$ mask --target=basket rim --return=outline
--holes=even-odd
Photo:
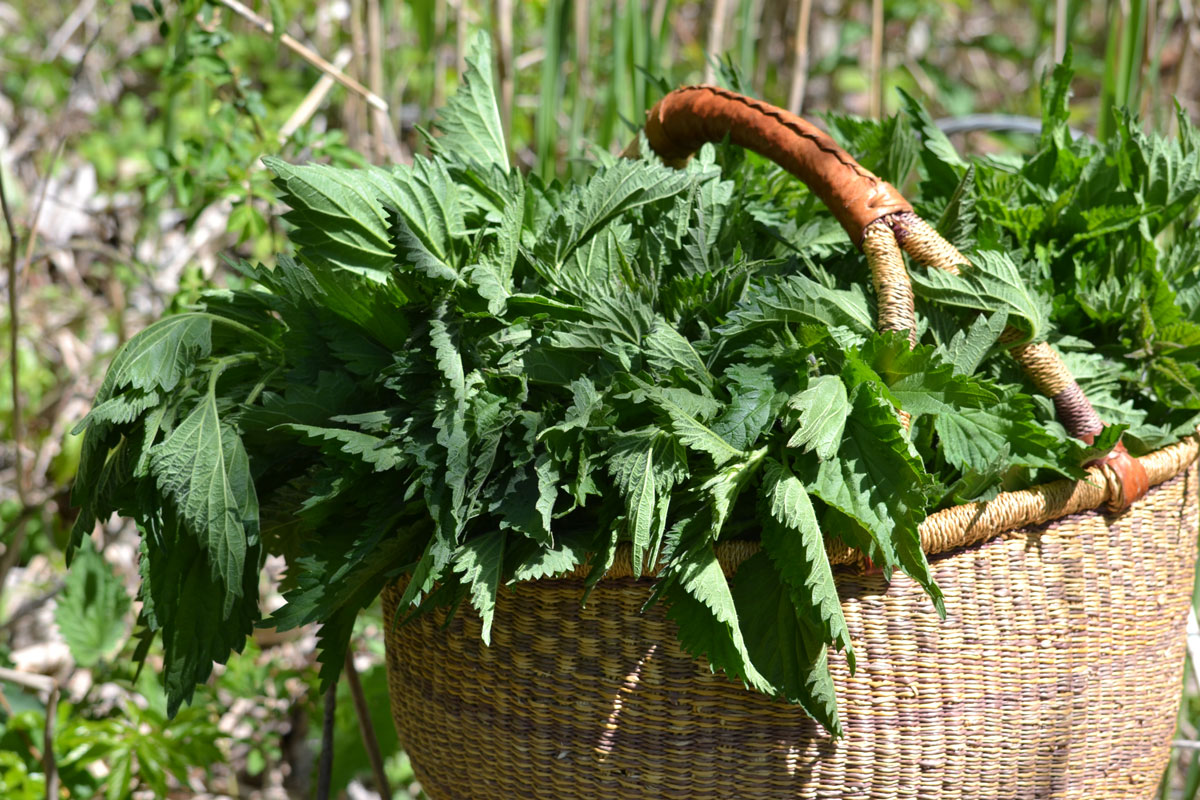
[[[1012,492],[1002,492],[990,500],[973,502],[945,509],[928,516],[919,526],[922,549],[929,557],[977,544],[1004,533],[1043,524],[1075,514],[1100,509],[1122,496],[1122,486],[1110,468],[1099,465],[1088,468],[1086,477],[1077,480],[1063,479]],[[1200,432],[1172,444],[1137,458],[1146,472],[1151,490],[1185,472],[1200,457]],[[717,543],[718,557],[724,571],[731,573],[744,561],[759,550],[758,542],[738,540]],[[828,542],[826,547],[831,565],[862,569],[868,565],[864,555],[840,542]],[[621,543],[612,564],[604,575],[604,579],[633,577],[629,543]],[[581,564],[571,570],[547,579],[584,579],[591,573],[592,564]],[[1126,514],[1132,512],[1149,499],[1149,494],[1122,511],[1113,513]],[[657,568],[643,571],[642,577],[652,578],[658,573]]]

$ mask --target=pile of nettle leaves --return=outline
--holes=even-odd
[[[508,162],[483,46],[428,143],[435,156],[399,168],[350,170],[267,162],[287,203],[295,254],[270,267],[240,265],[245,280],[206,294],[200,308],[166,317],[129,341],[116,356],[89,415],[75,498],[82,509],[72,545],[115,510],[140,526],[144,642],[162,634],[166,688],[172,712],[260,623],[285,628],[320,621],[325,680],[336,679],[356,614],[390,581],[409,574],[408,600],[430,606],[470,601],[489,635],[497,595],[509,585],[589,564],[592,584],[628,541],[637,571],[660,565],[646,596],[666,603],[685,647],[746,684],[797,703],[830,730],[840,731],[826,647],[853,654],[824,546],[837,539],[863,551],[887,574],[902,569],[942,604],[918,541],[918,524],[933,510],[1068,475],[1123,436],[1136,454],[1189,435],[1200,410],[1200,227],[1200,138],[1181,113],[1177,140],[1148,136],[1127,116],[1110,142],[1071,139],[1067,126],[1068,68],[1060,67],[1045,86],[1044,130],[1030,158],[961,158],[916,102],[884,123],[829,117],[832,132],[868,167],[907,191],[920,211],[970,255],[976,267],[963,279],[914,267],[921,340],[914,350],[901,335],[878,335],[864,260],[807,189],[773,165],[728,146],[708,147],[683,171],[597,153],[592,177],[567,185],[523,175]],[[1070,439],[995,342],[1006,323],[1056,343],[1110,427],[1092,449]],[[286,606],[260,620],[259,569],[268,552],[287,557]],[[715,542],[760,537],[764,549],[727,582],[714,555]],[[901,427],[896,407],[913,414],[911,433]]]

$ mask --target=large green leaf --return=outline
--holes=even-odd
[[[456,242],[466,238],[463,208],[459,198],[460,188],[450,175],[445,162],[417,157],[410,167],[397,167],[393,173],[395,191],[386,199],[392,215],[390,230],[398,266],[402,271],[413,268],[438,281],[459,281],[459,257],[455,251]]]
[[[192,411],[150,454],[150,471],[162,495],[173,503],[186,529],[204,548],[212,576],[224,589],[224,612],[228,614],[242,591],[242,579],[248,543],[253,544],[257,538],[257,500],[245,449],[236,432],[219,419],[215,390],[211,387]]]
[[[960,275],[937,269],[915,270],[910,274],[916,294],[946,305],[988,312],[1006,311],[1010,322],[1020,324],[1031,339],[1044,336],[1048,328],[1049,305],[1045,299],[1028,287],[1025,279],[1007,254],[990,251],[980,251],[972,257],[973,264]]]
[[[655,431],[641,431],[617,437],[607,454],[608,468],[625,501],[626,521],[632,539],[632,563],[635,577],[640,576],[648,558],[652,566],[665,531],[672,487],[687,475],[686,456],[674,438]]]
[[[855,667],[855,657],[825,547],[825,541],[806,489],[786,464],[772,460],[765,465],[762,496],[765,513],[762,517],[762,544],[789,590],[794,607],[802,616],[809,615],[815,628],[821,632],[822,644],[829,643],[845,653],[852,672]]]
[[[445,107],[438,112],[436,126],[444,135],[433,142],[437,149],[461,161],[497,165],[506,170],[510,167],[504,139],[501,118],[493,87],[491,42],[487,31],[479,30],[471,41],[466,58],[467,70],[462,74],[460,85]]]
[[[1058,439],[1032,420],[1032,407],[1028,400],[1017,397],[1002,403],[992,404],[985,408],[964,409],[954,414],[940,415],[934,420],[942,454],[952,464],[962,470],[986,471],[998,459],[1003,458],[1005,465],[1068,470],[1072,474],[1080,474],[1061,462],[1062,445]]]
[[[387,206],[398,201],[395,176],[380,168],[350,169],[317,165],[297,166],[273,157],[265,157],[262,162],[277,176],[275,182],[291,209],[284,217],[294,225],[288,236],[298,246],[302,257],[324,267],[349,271],[379,283],[385,283],[393,261]]]
[[[828,375],[818,377],[810,381],[807,388],[790,399],[788,405],[799,412],[799,426],[787,442],[787,446],[803,448],[804,452],[814,452],[822,460],[833,458],[840,445],[850,407],[846,386],[838,376]]]
[[[467,583],[472,604],[479,614],[482,622],[481,636],[485,644],[490,644],[492,625],[496,599],[502,571],[506,533],[502,531],[493,531],[470,539],[463,543],[454,564],[455,571],[461,573],[463,580]]]
[[[132,604],[122,582],[115,574],[112,567],[87,538],[73,562],[55,609],[55,620],[76,664],[81,667],[90,668],[114,655],[126,638],[128,625],[126,616]]]
[[[944,613],[941,594],[934,583],[921,545],[918,527],[924,516],[932,480],[915,454],[891,405],[872,383],[863,383],[854,391],[844,436],[836,458],[821,462],[816,468],[808,467],[804,482],[810,492],[821,498],[825,503],[857,521],[869,535],[873,546],[868,554],[876,564],[886,569],[899,566],[926,589],[940,613]]]
[[[837,708],[834,683],[828,669],[826,646],[798,617],[793,601],[796,593],[787,587],[772,561],[762,552],[742,563],[736,576],[732,594],[740,619],[747,650],[755,666],[769,683],[773,691],[791,702],[800,704],[807,713],[835,736],[843,735]]]
[[[954,413],[962,409],[979,408],[998,401],[998,396],[980,379],[961,374],[941,357],[933,347],[925,345],[911,346],[903,332],[889,332],[872,336],[863,347],[861,357],[886,384],[891,399],[899,403],[901,409],[913,415]]]
[[[711,669],[722,669],[731,676],[760,691],[771,691],[771,684],[752,663],[741,628],[741,624],[729,585],[711,545],[703,545],[686,554],[674,573],[676,580],[668,590],[667,599],[670,605],[668,615],[678,626],[680,643],[696,656],[707,656]]]

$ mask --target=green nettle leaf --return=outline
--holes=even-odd
[[[548,227],[560,237],[555,241],[542,241],[539,251],[547,261],[559,266],[579,247],[627,211],[668,198],[685,189],[691,180],[689,174],[647,162],[623,160],[599,169],[586,184],[578,188]]]
[[[127,636],[127,614],[132,605],[121,580],[114,573],[112,567],[94,547],[89,537],[84,543],[73,563],[55,609],[55,620],[76,664],[87,669],[115,655]]]
[[[132,388],[126,391],[94,406],[84,418],[71,432],[75,435],[82,433],[89,427],[105,423],[116,425],[126,425],[138,419],[145,411],[158,405],[161,401],[160,395],[157,391]]]
[[[386,282],[394,259],[389,232],[389,219],[385,205],[397,203],[396,179],[382,168],[350,169],[316,165],[296,166],[273,157],[265,157],[262,163],[276,175],[276,185],[281,191],[283,201],[292,209],[283,216],[294,226],[288,237],[299,247],[304,259],[329,269],[345,270],[381,284]]]
[[[849,290],[831,289],[799,275],[793,275],[784,279],[767,281],[756,295],[737,307],[729,316],[729,321],[719,332],[729,335],[763,326],[774,326],[784,323],[807,323],[846,329],[863,337],[874,331],[874,315],[864,293],[856,286]]]
[[[509,188],[493,247],[485,251],[478,262],[465,268],[464,276],[487,302],[489,314],[502,315],[506,308],[508,299],[513,296],[513,273],[519,249],[521,228],[524,212],[524,185],[515,173],[509,183]]]
[[[774,422],[786,399],[786,395],[776,389],[775,382],[767,368],[736,365],[725,372],[726,384],[733,396],[725,411],[712,424],[713,431],[737,449],[746,450],[753,446]]]
[[[211,351],[212,320],[206,314],[184,313],[161,320],[130,339],[114,360],[99,392],[107,399],[118,389],[126,386],[145,391],[160,389],[167,393],[173,391],[201,360],[207,357]]]
[[[196,407],[163,441],[151,450],[150,471],[162,495],[173,502],[186,529],[205,549],[213,578],[224,587],[224,607],[227,614],[242,591],[242,578],[248,543],[256,540],[257,501],[243,444],[234,430],[220,421],[215,394],[211,385]]]
[[[644,341],[646,361],[660,370],[668,371],[674,368],[681,368],[686,375],[702,387],[710,389],[716,381],[690,342],[664,321],[656,319]]]
[[[854,392],[842,442],[836,458],[821,462],[815,470],[810,467],[804,482],[809,491],[831,506],[859,523],[869,535],[872,545],[869,555],[876,564],[886,569],[899,566],[926,589],[940,613],[945,614],[940,591],[932,580],[920,541],[918,526],[924,518],[931,478],[913,451],[891,405],[871,383],[863,383]]]
[[[468,388],[461,357],[448,326],[440,319],[430,320],[430,340],[435,352],[438,366],[446,383],[442,395],[440,408],[433,422],[437,441],[445,450],[444,472],[435,476],[436,483],[450,491],[450,502],[438,521],[445,536],[452,540],[457,538],[464,523],[462,516],[466,493],[466,483],[470,468],[469,437],[466,426],[468,402]]]
[[[466,238],[462,205],[459,199],[460,188],[450,175],[445,162],[439,159],[431,160],[417,156],[410,168],[394,171],[394,193],[389,196],[388,203],[392,216],[390,229],[392,240],[395,244],[396,261],[401,271],[411,267],[432,278],[445,281],[458,281],[458,255],[454,252],[456,241]]]
[[[1006,311],[1010,322],[1020,324],[1032,340],[1044,336],[1048,326],[1049,306],[1043,298],[1028,287],[1027,283],[1007,254],[981,250],[972,257],[972,265],[957,276],[939,269],[915,270],[910,275],[916,295],[947,305],[989,312]]]
[[[886,384],[891,399],[898,403],[901,409],[914,415],[953,413],[961,409],[978,408],[998,401],[999,397],[981,381],[958,373],[952,365],[944,362],[933,347],[922,345],[912,348],[905,334],[897,331],[872,336],[863,347],[861,357]]]
[[[615,483],[625,500],[627,521],[632,541],[632,564],[635,577],[640,576],[648,560],[652,566],[665,533],[671,490],[676,482],[687,477],[686,454],[673,438],[656,431],[642,431],[617,437],[608,453],[608,467]]]
[[[301,434],[306,441],[323,446],[332,444],[334,450],[343,454],[358,457],[377,472],[391,470],[407,459],[402,448],[389,444],[379,437],[357,431],[340,428],[325,428],[314,426],[295,424],[288,424],[279,427]]]
[[[794,592],[789,591],[772,561],[760,552],[742,564],[736,574],[732,595],[741,623],[747,650],[755,665],[777,694],[802,707],[807,713],[835,736],[843,735],[837,709],[834,684],[828,669],[826,645],[798,616],[793,602]]]
[[[999,460],[1003,465],[1054,469],[1078,476],[1079,472],[1063,464],[1061,458],[1062,442],[1032,420],[1033,410],[1028,398],[1019,397],[982,408],[961,410],[957,413],[939,415],[934,422],[940,442],[941,452],[950,463],[961,470],[985,472]]]
[[[699,452],[705,453],[711,457],[715,466],[719,467],[730,460],[746,456],[745,452],[731,444],[703,423],[685,408],[680,406],[674,396],[659,391],[655,397],[656,404],[669,416],[672,429],[684,445]]]
[[[751,660],[741,628],[741,623],[729,585],[711,545],[703,545],[685,555],[674,574],[676,580],[667,591],[668,615],[679,627],[681,644],[696,656],[706,655],[712,669],[722,669],[731,676],[760,691],[770,692],[773,688],[767,678],[760,673]]]
[[[815,378],[809,382],[808,388],[794,396],[788,401],[788,405],[799,412],[799,426],[787,443],[788,447],[801,448],[806,452],[813,452],[823,461],[833,458],[841,442],[847,417],[851,410],[845,383],[838,376],[827,375]]]
[[[506,170],[509,166],[507,147],[504,140],[501,118],[493,86],[491,45],[488,33],[482,30],[476,33],[470,44],[466,61],[467,68],[461,78],[459,90],[451,97],[446,107],[438,111],[436,126],[444,136],[432,141],[438,150],[452,154],[463,161],[497,165]]]
[[[976,226],[976,217],[974,192],[975,188],[975,166],[969,165],[954,193],[951,197],[936,226],[939,233],[949,241],[957,246],[960,250],[972,242],[971,238]]]
[[[502,531],[493,531],[484,535],[472,538],[463,543],[454,564],[454,568],[468,585],[470,598],[482,621],[482,638],[485,643],[490,645],[492,621],[502,568],[506,534]]]
[[[957,332],[947,346],[947,357],[954,367],[955,375],[970,375],[975,373],[996,344],[1007,325],[1008,315],[1006,311],[1002,310],[990,315],[981,315],[974,320],[966,330]]]
[[[766,513],[763,517],[762,543],[784,582],[790,588],[792,603],[801,615],[809,614],[821,632],[822,640],[845,652],[851,671],[855,669],[855,657],[825,548],[824,538],[805,487],[784,463],[772,460],[765,463],[762,499]]]

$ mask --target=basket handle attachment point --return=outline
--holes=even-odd
[[[667,94],[648,112],[644,135],[652,150],[669,166],[682,167],[703,144],[721,142],[727,135],[732,142],[771,159],[805,183],[819,197],[866,256],[877,296],[877,329],[906,331],[911,343],[916,342],[914,298],[902,251],[923,265],[956,273],[971,262],[914,212],[898,190],[857,163],[830,136],[794,114],[758,100],[711,85],[682,87]],[[1054,402],[1057,417],[1072,436],[1091,444],[1104,425],[1059,355],[1047,342],[1026,342],[1024,333],[1009,327],[1000,338],[1034,384]],[[1109,508],[1118,512],[1144,496],[1150,486],[1143,466],[1120,443],[1110,453],[1092,464],[1100,468],[1109,488]],[[635,138],[621,155],[638,157],[639,140]],[[906,413],[898,412],[907,426]]]

